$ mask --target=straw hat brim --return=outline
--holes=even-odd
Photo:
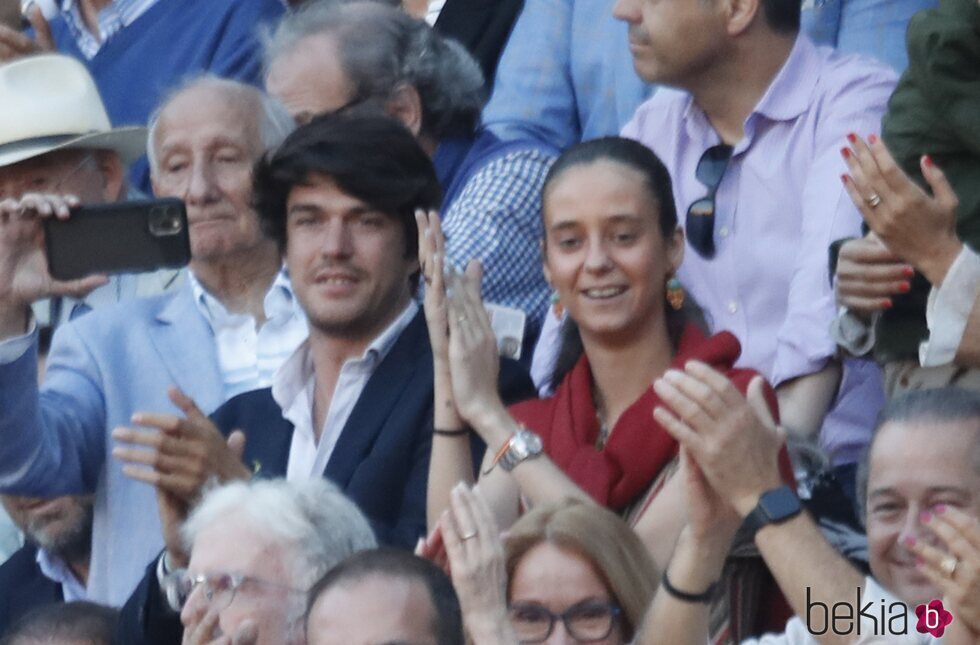
[[[147,142],[147,129],[143,127],[122,127],[103,132],[94,132],[82,135],[68,135],[28,139],[0,145],[0,167],[11,165],[18,162],[58,150],[81,149],[108,149],[118,153],[124,165],[130,164],[145,154]]]

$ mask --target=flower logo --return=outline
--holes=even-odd
[[[927,604],[919,604],[915,609],[915,613],[918,618],[916,629],[921,634],[929,633],[936,638],[942,637],[946,627],[953,621],[953,617],[951,613],[945,609],[940,599],[934,599]]]

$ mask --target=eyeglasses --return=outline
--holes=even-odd
[[[621,611],[616,604],[587,600],[571,606],[560,614],[555,614],[540,604],[531,602],[512,603],[509,608],[509,619],[521,644],[539,643],[548,639],[552,633],[556,621],[561,620],[564,624],[567,633],[580,642],[592,642],[608,638]]]
[[[715,196],[733,153],[733,146],[720,143],[705,150],[698,162],[696,169],[696,178],[709,189],[707,195],[697,200],[690,205],[686,214],[685,233],[690,244],[700,256],[711,259],[715,254],[714,238]]]
[[[25,177],[21,177],[20,181],[14,180],[9,181],[10,186],[0,186],[0,199],[9,197],[18,199],[28,193],[47,193],[58,194],[65,183],[73,177],[90,162],[94,160],[94,155],[86,152],[75,165],[71,166],[69,170],[52,182],[43,166],[32,167]]]
[[[225,609],[233,602],[236,593],[246,582],[282,589],[292,593],[305,593],[305,591],[258,578],[241,574],[233,573],[202,574],[192,575],[185,569],[177,569],[169,574],[165,580],[166,596],[171,607],[176,611],[182,610],[193,592],[197,587],[203,585],[203,592],[210,606],[218,611]]]

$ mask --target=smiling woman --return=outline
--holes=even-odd
[[[754,373],[731,367],[740,352],[737,340],[726,332],[708,338],[696,322],[696,306],[678,304],[676,281],[671,280],[683,257],[683,236],[678,228],[669,175],[657,156],[637,142],[612,137],[572,146],[556,161],[543,188],[544,271],[569,317],[566,352],[555,378],[556,393],[548,399],[528,401],[506,409],[493,389],[495,344],[479,299],[478,271],[469,268],[466,276],[450,276],[448,297],[441,286],[442,238],[435,215],[420,220],[421,261],[427,272],[426,308],[435,356],[437,417],[430,471],[428,505],[430,528],[449,503],[451,487],[459,480],[473,481],[468,445],[452,428],[472,427],[488,445],[479,483],[501,527],[509,527],[525,507],[571,498],[596,502],[628,517],[658,564],[665,564],[684,519],[680,488],[671,477],[678,445],[651,416],[660,399],[650,384],[668,370],[694,358],[712,365],[744,390]]]

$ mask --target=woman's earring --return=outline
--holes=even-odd
[[[680,310],[683,306],[685,298],[685,293],[679,280],[675,277],[671,277],[666,284],[666,300],[675,311]]]
[[[550,297],[550,301],[553,315],[558,319],[562,319],[564,312],[564,308],[560,301],[559,296],[557,290],[553,290]]]

